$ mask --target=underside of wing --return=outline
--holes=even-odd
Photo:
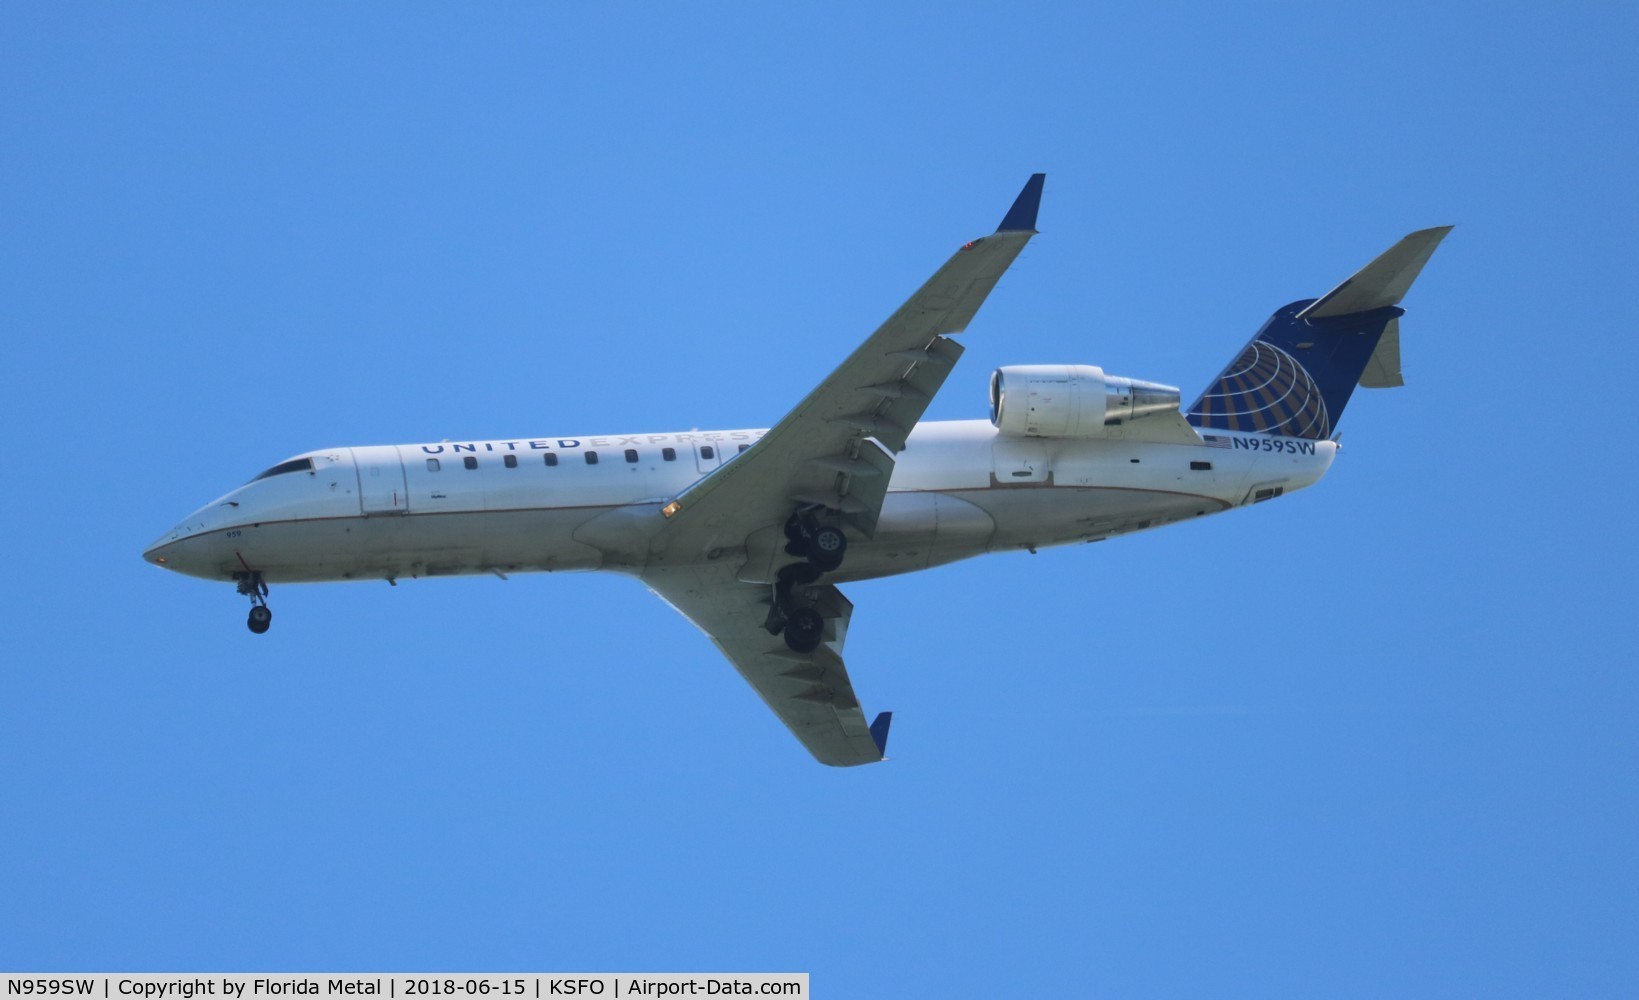
[[[684,569],[646,577],[649,588],[705,632],[764,701],[818,761],[831,766],[851,766],[883,760],[891,713],[883,713],[868,725],[840,655],[853,605],[834,586],[816,586],[806,597],[826,620],[825,640],[810,652],[797,653],[763,627],[769,606],[769,588],[737,582],[725,571]]]

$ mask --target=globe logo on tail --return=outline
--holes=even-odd
[[[1191,409],[1190,416],[1198,419],[1200,425],[1222,429],[1317,439],[1326,438],[1330,432],[1330,421],[1322,394],[1310,374],[1289,353],[1266,341],[1253,340]]]

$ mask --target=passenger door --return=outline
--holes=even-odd
[[[397,447],[364,447],[352,449],[359,477],[361,511],[365,516],[406,513],[409,507],[405,473]]]

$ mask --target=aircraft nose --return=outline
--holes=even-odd
[[[173,545],[178,539],[178,532],[168,532],[156,539],[144,549],[142,556],[145,561],[155,565],[166,566],[170,560],[170,556],[165,550]]]
[[[208,526],[201,516],[201,512],[196,512],[187,519],[160,535],[143,550],[142,557],[147,563],[186,573],[191,572],[191,564],[200,554],[200,536],[208,532]]]
[[[220,575],[221,529],[231,525],[231,518],[241,512],[241,504],[236,500],[224,498],[197,509],[145,547],[142,554],[145,562],[184,574],[215,579]]]
[[[214,548],[211,531],[191,531],[184,525],[159,537],[143,551],[143,559],[150,564],[185,575],[214,579],[220,577],[219,554]]]

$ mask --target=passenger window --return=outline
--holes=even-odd
[[[742,444],[738,446],[738,453],[743,453],[750,448],[750,444]]]
[[[512,454],[503,455],[503,463],[506,468],[516,468],[518,464],[516,456]]]
[[[713,459],[715,456],[715,449],[711,446],[707,445],[701,447],[701,457],[705,459]]]
[[[675,461],[676,457],[676,452],[674,448],[668,447],[662,448],[662,456],[663,460],[668,462]]]
[[[585,454],[585,458],[586,464],[591,465],[598,464],[598,453],[595,451],[587,451]]]
[[[469,470],[474,470],[478,468],[478,461],[476,456],[464,456],[463,461],[464,467]]]
[[[634,449],[626,449],[624,452],[624,458],[629,463],[637,463],[639,459],[638,451]]]
[[[436,458],[427,458],[426,463],[428,471],[435,472],[440,471],[441,465],[440,460]]]
[[[559,458],[557,454],[552,452],[547,452],[544,456],[544,464],[549,467],[557,466]]]
[[[1211,462],[1201,461],[1191,461],[1190,468],[1193,471],[1212,471],[1212,466]]]

